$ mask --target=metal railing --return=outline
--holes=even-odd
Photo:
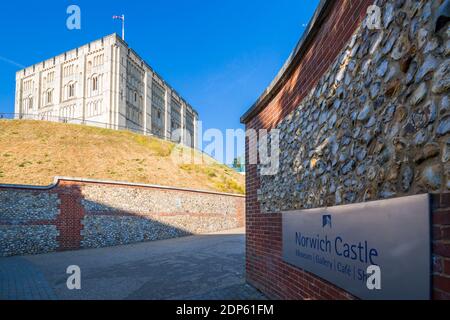
[[[110,129],[132,131],[130,132],[137,133],[152,136],[159,138],[164,139],[163,137],[153,134],[150,130],[146,129],[144,131],[144,127],[130,120],[125,120],[131,125],[124,126],[118,125],[114,125],[107,123],[102,122],[83,119],[48,115],[31,114],[5,113],[0,113],[0,120],[36,120],[54,122],[74,124],[93,126],[101,128]]]
[[[146,129],[141,125],[136,123],[131,120],[127,119],[125,120],[131,125],[124,126],[118,125],[114,125],[107,123],[83,119],[81,118],[75,118],[37,114],[0,113],[0,120],[34,120],[54,122],[84,125],[91,126],[108,129],[129,131],[135,133],[153,137],[177,143],[180,143],[178,141],[155,134],[150,130]],[[197,150],[203,152],[202,150],[196,149]]]

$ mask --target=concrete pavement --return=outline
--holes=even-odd
[[[13,257],[9,258],[0,258],[0,300],[53,300],[57,298],[54,292],[44,277],[41,271],[25,259],[21,257]]]
[[[1,276],[9,284],[8,279],[24,277],[24,273],[16,274],[12,265],[17,264],[21,265],[19,269],[28,270],[31,279],[40,279],[40,294],[35,295],[36,299],[177,299],[197,300],[216,299],[244,300],[249,299],[264,299],[263,295],[253,288],[245,284],[245,240],[244,229],[236,229],[223,232],[114,247],[53,253],[26,257],[0,258],[0,270],[10,270]],[[81,269],[81,290],[68,290],[66,283],[67,279],[66,268],[71,265],[78,265]],[[26,296],[16,293],[24,291],[11,285],[8,292],[0,295],[1,299],[22,299]],[[27,296],[33,298],[33,293]],[[16,291],[15,295],[10,293]]]

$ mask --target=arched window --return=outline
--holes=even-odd
[[[27,112],[33,109],[33,98],[32,96],[28,96],[24,101],[24,105],[25,113],[29,113]]]
[[[93,76],[92,81],[92,91],[97,91],[98,89],[98,76]]]
[[[75,83],[69,83],[68,88],[68,98],[71,98],[75,97],[76,92],[75,91]]]
[[[45,102],[47,104],[51,104],[53,101],[53,90],[50,89],[46,91]]]
[[[137,96],[138,98],[137,92],[134,92],[134,102],[137,102]]]

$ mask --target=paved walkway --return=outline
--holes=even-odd
[[[25,259],[20,257],[13,257],[9,258],[0,258],[0,300],[51,300],[56,299],[56,296],[41,272],[39,269]]]
[[[245,240],[243,228],[224,232],[115,247],[54,253],[33,256],[6,258],[0,258],[0,299],[173,299],[204,300],[229,299],[233,300],[264,299],[263,295],[253,288],[245,284],[244,276],[245,256]],[[78,265],[81,269],[81,290],[69,290],[66,285],[67,277],[66,270],[69,265]]]

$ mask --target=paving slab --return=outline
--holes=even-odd
[[[0,258],[0,299],[56,299],[69,300],[78,299],[85,300],[118,299],[170,300],[175,299],[198,300],[259,300],[265,298],[260,292],[245,283],[245,239],[244,228],[215,233],[179,238],[113,247],[61,252],[22,257]],[[67,267],[73,265],[79,266],[81,270],[81,290],[69,290],[66,283],[69,276],[66,272]]]
[[[9,258],[0,258],[0,300],[52,300],[56,299],[55,293],[39,268],[24,258],[20,257],[11,257]]]

